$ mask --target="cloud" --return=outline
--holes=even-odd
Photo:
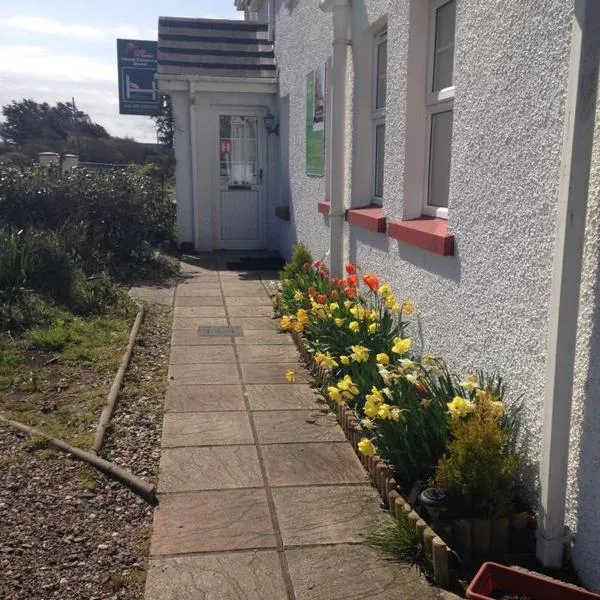
[[[26,98],[53,104],[59,101],[70,101],[73,96],[78,107],[88,113],[93,120],[106,127],[110,134],[121,136],[129,136],[140,141],[156,142],[156,136],[153,124],[149,117],[123,115],[119,115],[116,58],[114,63],[93,57],[66,55],[54,52],[49,47],[12,44],[0,44],[0,106]]]
[[[98,27],[80,24],[69,24],[42,17],[19,15],[0,19],[0,27],[12,34],[28,35],[33,34],[40,34],[71,39],[90,40],[103,40],[117,37],[128,38],[137,38],[140,34],[139,28],[127,25],[115,25],[108,27]]]

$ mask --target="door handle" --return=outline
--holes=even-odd
[[[263,170],[261,167],[259,170],[259,181],[262,186],[263,180]]]

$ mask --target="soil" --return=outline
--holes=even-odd
[[[87,600],[123,599],[143,599],[146,566],[152,522],[152,508],[120,484],[109,479],[92,468],[65,455],[39,446],[13,430],[0,426],[0,598],[8,600],[34,599]],[[162,413],[168,361],[171,318],[170,307],[149,305],[114,417],[114,423],[108,433],[101,455],[149,481],[156,480],[159,460]],[[46,391],[39,406],[40,412],[62,401],[59,388],[55,395]],[[85,380],[86,387],[105,383]],[[83,382],[72,383],[77,389]]]

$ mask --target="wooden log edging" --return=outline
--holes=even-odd
[[[136,317],[130,333],[128,344],[117,372],[112,385],[107,396],[107,402],[102,411],[96,431],[94,441],[90,449],[90,453],[95,454],[101,449],[106,432],[110,424],[124,376],[130,362],[138,333],[145,314],[145,306],[141,305]]]
[[[394,516],[400,515],[402,510],[413,525],[427,554],[431,559],[433,571],[433,579],[436,585],[446,589],[450,587],[450,555],[451,551],[448,545],[427,523],[420,518],[400,492],[389,468],[379,456],[365,457],[358,452],[358,443],[361,439],[361,435],[357,428],[357,421],[352,411],[347,405],[338,404],[336,413],[338,422],[362,463],[369,474],[373,485],[379,492],[383,502]],[[326,386],[328,377],[326,372],[322,368],[315,364],[299,332],[292,331],[291,335],[300,354],[315,378],[322,386]]]
[[[157,503],[156,492],[156,486],[146,481],[123,469],[117,465],[90,453],[70,445],[60,439],[54,438],[35,428],[7,418],[0,414],[0,422],[19,430],[28,435],[33,435],[38,436],[46,440],[49,446],[67,453],[78,459],[91,465],[113,479],[122,483],[134,493],[142,498],[151,505],[155,506]]]

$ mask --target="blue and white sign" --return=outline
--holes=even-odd
[[[119,98],[119,114],[141,115],[156,116],[160,111],[160,103],[157,78],[157,41],[152,41],[117,39]]]

